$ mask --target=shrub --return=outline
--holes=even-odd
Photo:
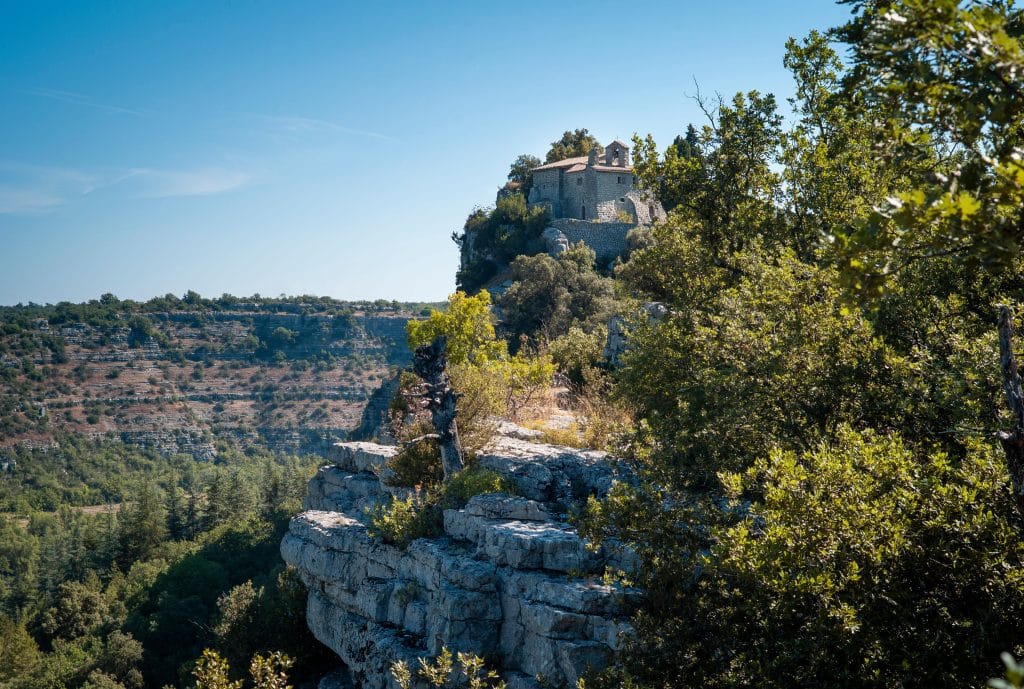
[[[507,353],[504,342],[496,339],[492,316],[490,312],[491,298],[487,291],[482,291],[474,296],[468,296],[462,292],[456,292],[449,296],[448,307],[444,312],[433,310],[428,318],[422,321],[412,320],[407,323],[406,328],[409,347],[414,350],[420,346],[429,344],[442,335],[447,337],[447,360],[449,364],[456,365],[468,362],[476,364],[502,357]]]
[[[426,439],[411,444],[407,444],[386,464],[392,473],[386,480],[387,485],[411,487],[418,486],[435,486],[442,482],[443,474],[438,443],[433,439]],[[432,429],[426,422],[420,422],[409,427],[408,435],[411,437],[431,433]]]
[[[279,652],[274,652],[266,656],[258,655],[253,657],[250,665],[251,689],[290,689],[288,682],[288,670],[295,664],[292,658]],[[231,680],[231,669],[229,663],[212,649],[205,649],[196,663],[193,673],[196,689],[242,689],[246,684],[241,680]]]
[[[617,534],[636,547],[642,560],[659,564],[637,573],[650,596],[634,620],[637,636],[622,664],[639,684],[658,685],[663,677],[675,678],[674,686],[748,687],[754,677],[762,687],[922,687],[979,685],[992,669],[983,662],[1020,643],[1024,554],[1002,464],[993,448],[972,440],[959,462],[942,452],[913,450],[897,436],[853,432],[846,426],[831,441],[803,454],[777,449],[742,473],[721,474],[730,501],[712,500],[671,503],[654,485],[638,491],[619,485],[605,503],[590,509],[607,510]],[[590,536],[585,519],[580,530]]]
[[[457,405],[457,420],[461,442],[468,456],[473,456],[487,444],[495,434],[497,426],[497,419],[504,411],[502,391],[496,378],[490,370],[483,367],[462,365],[451,367],[450,376],[453,386],[460,396]]]
[[[443,509],[457,509],[463,507],[473,496],[490,493],[498,493],[515,494],[516,490],[515,484],[510,480],[493,471],[477,465],[471,465],[455,475],[449,483],[442,488],[437,502]]]
[[[597,368],[603,361],[604,357],[603,352],[605,342],[607,338],[607,328],[602,326],[589,333],[578,327],[572,326],[567,333],[552,341],[549,345],[549,351],[556,366],[575,386],[583,386],[585,373],[588,369]]]
[[[433,662],[420,658],[420,665],[415,674],[427,682],[428,686],[435,689],[440,689],[449,687],[461,689],[505,689],[506,683],[500,679],[495,671],[487,669],[483,659],[471,653],[458,652],[456,656],[458,666],[457,673],[451,652],[445,646]],[[404,661],[397,661],[390,666],[392,676],[401,689],[411,689],[414,673]]]
[[[443,509],[460,509],[475,495],[500,492],[515,494],[515,485],[497,473],[479,466],[470,466],[455,475],[449,483],[441,487],[424,491],[417,490],[404,499],[394,498],[386,505],[380,505],[368,511],[369,521],[368,532],[371,537],[379,538],[385,542],[403,547],[419,538],[433,538],[443,534]]]
[[[436,506],[429,504],[418,490],[404,499],[394,498],[388,505],[379,505],[368,512],[370,520],[368,532],[371,537],[378,538],[387,543],[404,547],[418,538],[430,538],[438,536],[442,533],[442,513]]]
[[[605,323],[616,309],[614,282],[595,271],[595,252],[581,242],[565,251],[556,259],[544,254],[516,257],[511,266],[513,283],[501,296],[497,303],[502,307],[504,328],[513,336],[523,335],[535,341],[550,341],[566,333],[575,325],[589,332]]]
[[[447,337],[447,353],[448,371],[452,385],[459,394],[458,419],[460,438],[467,453],[471,455],[485,445],[493,435],[496,416],[505,415],[514,419],[549,386],[554,372],[554,365],[546,354],[519,353],[510,357],[505,342],[496,338],[490,311],[490,296],[485,290],[471,298],[458,291],[450,296],[448,309],[444,312],[434,310],[428,319],[407,323],[408,342],[411,349],[428,344],[441,335]],[[400,383],[403,399],[391,403],[393,413],[405,413],[411,408],[404,396],[411,397],[416,384],[404,375]]]
[[[537,403],[550,386],[555,372],[555,367],[548,354],[520,351],[516,356],[506,359],[490,362],[485,366],[485,372],[493,377],[494,383],[500,391],[504,415],[514,421],[518,421],[529,407]]]
[[[610,377],[601,369],[589,368],[583,370],[583,382],[576,396],[577,411],[582,417],[583,442],[585,447],[601,450],[613,451],[621,448],[630,430],[634,427],[632,414],[613,393]]]

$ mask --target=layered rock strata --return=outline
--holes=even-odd
[[[515,482],[518,495],[490,494],[473,497],[464,508],[444,512],[444,535],[435,539],[418,539],[403,549],[368,536],[365,510],[403,493],[380,482],[397,448],[369,443],[341,443],[333,446],[333,464],[321,468],[309,485],[305,512],[294,518],[280,548],[285,560],[296,568],[309,588],[307,621],[315,636],[341,657],[359,688],[378,689],[395,686],[389,672],[393,661],[435,656],[443,648],[474,652],[489,658],[513,687],[571,686],[588,670],[606,666],[629,629],[623,615],[635,592],[601,583],[599,575],[607,565],[619,570],[633,566],[627,553],[592,551],[566,521],[566,513],[590,495],[604,496],[621,471],[607,455],[529,442],[520,428],[514,437],[500,437],[480,455],[478,462]]]

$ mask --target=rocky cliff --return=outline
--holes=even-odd
[[[356,427],[364,437],[372,437],[385,413],[395,369],[408,364],[411,355],[405,342],[405,325],[414,312],[407,309],[347,310],[343,313],[293,313],[281,310],[291,305],[282,302],[271,311],[249,311],[240,307],[222,311],[117,311],[97,323],[56,322],[60,314],[29,319],[14,308],[0,309],[0,456],[17,447],[56,449],[63,433],[98,438],[112,437],[165,454],[186,453],[200,459],[213,459],[219,447],[265,447],[279,452],[326,454],[332,442],[343,439]]]
[[[388,673],[392,661],[435,655],[442,649],[472,651],[493,661],[513,687],[572,686],[585,671],[606,666],[630,629],[623,616],[636,592],[600,581],[606,565],[618,569],[634,567],[628,552],[592,551],[566,521],[566,515],[590,495],[603,496],[623,471],[608,455],[541,444],[506,435],[494,440],[477,461],[514,481],[518,495],[490,494],[473,497],[463,509],[445,510],[443,537],[417,540],[404,549],[369,537],[364,512],[402,489],[388,488],[379,480],[396,448],[368,443],[339,443],[333,447],[332,464],[323,467],[310,482],[305,512],[294,518],[280,548],[284,559],[296,568],[309,588],[307,621],[315,636],[340,656],[357,687],[373,689],[396,686]]]

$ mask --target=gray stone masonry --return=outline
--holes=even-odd
[[[631,224],[649,224],[664,218],[665,214],[659,203],[649,194],[635,188],[635,179],[629,158],[629,147],[620,141],[614,141],[606,147],[603,155],[599,156],[595,150],[588,156],[567,159],[542,165],[533,170],[533,181],[528,200],[530,207],[547,207],[552,219],[574,219],[594,222],[622,222],[622,216],[629,216]]]
[[[604,265],[625,253],[627,248],[627,233],[637,225],[629,223],[605,222],[600,223],[569,219],[552,220],[544,235],[548,243],[549,252],[556,256],[561,251],[552,251],[550,236],[555,237],[555,242],[564,241],[567,246],[582,241],[595,252],[598,264]]]
[[[616,480],[631,480],[617,462],[606,454],[530,442],[532,433],[508,423],[501,425],[503,433],[482,452],[477,461],[515,482],[518,495],[488,494],[473,497],[464,508],[444,511],[444,535],[436,539],[418,539],[402,550],[368,536],[365,510],[386,500],[398,490],[384,486],[380,479],[397,448],[369,443],[338,443],[333,450],[333,464],[323,467],[310,482],[305,512],[294,518],[280,548],[285,561],[296,568],[309,589],[306,621],[316,637],[337,653],[348,669],[354,686],[366,689],[395,688],[389,669],[395,660],[406,660],[415,668],[417,658],[434,656],[443,649],[470,651],[495,659],[511,688],[538,689],[540,680],[549,686],[572,686],[585,671],[605,667],[631,629],[625,619],[626,606],[639,592],[603,584],[598,575],[607,566],[623,570],[637,566],[630,553],[619,549],[591,550],[566,520],[566,512],[591,495],[604,496]]]
[[[620,141],[615,141],[607,146],[602,157],[594,151],[588,156],[563,160],[540,166],[533,171],[533,183],[528,200],[529,206],[547,208],[552,219],[542,236],[549,254],[556,257],[570,245],[582,241],[596,252],[599,265],[607,265],[627,251],[626,234],[636,225],[650,225],[667,217],[660,203],[649,193],[635,187],[635,179],[629,160],[629,147]]]

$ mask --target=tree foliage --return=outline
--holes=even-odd
[[[530,154],[522,154],[516,158],[510,166],[510,170],[507,177],[509,182],[518,185],[517,189],[524,199],[528,199],[533,182],[533,170],[543,163],[540,159]]]
[[[511,264],[512,284],[501,296],[498,303],[502,311],[503,325],[514,342],[522,336],[536,342],[549,342],[566,333],[574,326],[590,331],[603,327],[616,308],[614,282],[610,279],[599,275],[594,268],[596,253],[581,242],[553,258],[546,254],[517,257]]]
[[[432,311],[426,320],[408,322],[407,327],[409,346],[414,349],[441,336],[446,337],[449,372],[453,387],[463,396],[459,402],[461,427],[468,417],[480,424],[486,424],[486,417],[503,415],[513,419],[546,387],[555,371],[548,354],[522,350],[510,356],[506,341],[497,338],[490,309],[490,294],[485,290],[470,298],[461,292],[451,294],[447,311]],[[467,431],[474,433],[472,420]]]
[[[779,150],[781,117],[777,112],[774,96],[753,91],[737,95],[728,103],[721,99],[714,105],[698,99],[710,122],[697,133],[689,133],[686,147],[673,144],[659,157],[653,137],[634,137],[634,172],[641,186],[651,190],[680,216],[693,219],[704,243],[716,258],[726,258],[729,253],[744,248],[752,237],[770,237],[777,226],[777,198],[780,191],[780,175],[772,169]]]
[[[640,556],[659,559],[659,566],[640,574],[650,597],[636,618],[639,637],[624,672],[642,685],[740,687],[836,686],[841,687],[944,686],[981,681],[1001,650],[1019,645],[1022,546],[1001,462],[992,448],[975,442],[961,461],[940,452],[914,452],[900,438],[839,428],[830,441],[804,453],[774,451],[743,472],[723,475],[729,503],[698,501],[667,516],[657,505],[657,492],[646,497],[620,489],[601,509],[625,531],[640,528]],[[760,495],[752,505],[743,496]]]
[[[615,273],[635,295],[662,302],[664,316],[633,318],[614,393],[636,411],[637,423],[623,450],[639,472],[637,483],[617,485],[605,502],[593,501],[579,525],[595,539],[612,536],[633,546],[646,566],[629,575],[648,591],[621,671],[609,679],[627,686],[781,686],[915,687],[978,684],[997,673],[1000,651],[1020,652],[1020,521],[1013,509],[1007,469],[990,438],[1004,423],[995,332],[996,304],[1024,304],[1024,280],[1018,250],[1022,183],[1019,171],[1021,13],[1006,2],[853,1],[854,19],[836,32],[788,42],[786,64],[796,77],[795,121],[785,130],[770,97],[753,92],[704,107],[711,124],[680,136],[660,155],[651,138],[636,141],[637,177],[672,208],[668,221],[652,228]],[[850,44],[852,60],[844,64],[828,43],[838,37]]]
[[[731,272],[704,265],[721,287],[716,291],[702,291],[676,303],[663,321],[636,324],[619,378],[619,388],[646,421],[656,467],[663,468],[674,485],[714,486],[721,469],[740,470],[772,446],[807,450],[850,419],[867,426],[892,427],[900,421],[902,384],[899,375],[908,365],[876,336],[868,319],[842,302],[834,271],[803,263],[790,253],[771,256],[753,250],[732,256],[732,262],[743,274],[733,281]]]
[[[513,193],[500,197],[493,209],[475,209],[468,217],[461,232],[453,236],[460,249],[462,264],[456,276],[458,287],[463,291],[474,293],[483,287],[517,256],[535,254],[543,249],[541,234],[546,226],[549,218],[547,210],[542,207],[528,208],[525,194]]]
[[[597,139],[591,135],[587,129],[566,130],[560,139],[553,142],[545,158],[546,163],[556,162],[568,158],[586,156],[591,150],[596,148],[599,153],[603,150]]]
[[[426,320],[410,320],[406,325],[409,347],[414,350],[418,347],[429,344],[439,336],[445,336],[447,340],[446,354],[448,362],[453,365],[470,364],[481,364],[504,356],[506,352],[504,343],[497,340],[490,308],[491,300],[489,292],[483,290],[473,296],[467,296],[464,292],[458,291],[450,295],[446,311],[432,310]]]
[[[886,163],[931,157],[938,149],[944,162],[886,199],[879,199],[876,212],[838,237],[855,285],[865,288],[883,287],[887,277],[907,263],[936,256],[956,256],[974,270],[1004,270],[1019,254],[1024,232],[1024,164],[1021,151],[1024,116],[1024,44],[1024,14],[1011,3],[1000,0],[962,3],[955,0],[883,0],[864,2],[848,0],[857,10],[855,17],[835,34],[851,46],[852,68],[844,78],[847,97],[862,100],[883,122],[878,151]]]
[[[62,457],[80,464],[67,474],[50,470],[53,453],[19,456],[44,481],[22,483],[17,493],[23,504],[36,504],[37,492],[79,482],[75,474],[86,475],[94,485],[116,486],[123,508],[88,511],[60,503],[62,492],[53,493],[60,509],[54,514],[32,513],[26,523],[0,514],[0,666],[15,668],[12,675],[0,680],[20,689],[43,689],[47,687],[129,689],[176,684],[205,645],[246,663],[252,654],[282,650],[299,657],[314,674],[321,660],[304,620],[305,589],[280,563],[278,546],[289,516],[300,508],[300,498],[315,461],[258,454],[250,457],[226,448],[220,458],[224,465],[195,463],[191,458],[160,458],[109,440],[95,443],[68,437]],[[178,512],[166,509],[172,493],[190,497]],[[246,583],[262,594],[245,606]],[[222,485],[225,500],[212,502],[211,486]],[[205,517],[214,507],[222,512],[218,525]],[[176,535],[170,527],[175,519],[181,520]],[[149,474],[144,482],[134,472]]]
[[[38,663],[40,654],[38,646],[32,637],[24,627],[5,615],[0,615],[0,683],[6,682],[31,670]]]
[[[412,689],[414,675],[426,682],[427,686],[436,689],[451,687],[458,689],[505,689],[506,683],[500,679],[496,671],[488,668],[484,659],[471,653],[459,652],[454,656],[447,647],[443,647],[440,653],[433,661],[420,657],[419,666],[414,672],[404,661],[396,661],[391,667],[392,677],[401,689]]]

